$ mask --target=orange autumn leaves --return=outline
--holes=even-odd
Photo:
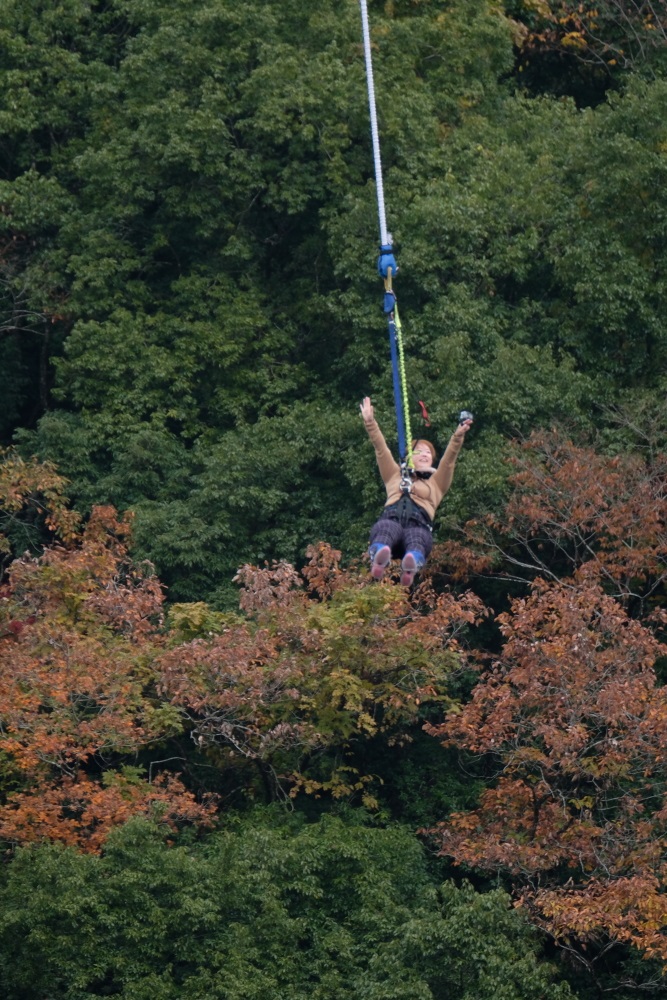
[[[27,843],[36,841],[53,840],[75,846],[86,852],[97,852],[102,848],[111,829],[124,823],[132,816],[141,815],[166,824],[173,829],[186,823],[207,827],[212,825],[214,810],[212,802],[201,804],[176,776],[162,773],[150,784],[130,768],[124,768],[120,772],[106,771],[102,781],[91,778],[81,772],[63,775],[60,781],[44,780],[35,784],[30,791],[12,796],[9,808],[3,810],[0,829],[2,838],[11,843]]]
[[[349,768],[346,750],[358,741],[379,736],[390,742],[408,741],[410,727],[418,724],[426,705],[451,704],[447,691],[449,673],[460,665],[457,632],[479,620],[484,607],[472,593],[457,599],[452,594],[436,595],[424,585],[417,607],[400,588],[368,586],[368,577],[340,570],[340,554],[322,545],[309,549],[310,560],[301,575],[284,562],[267,568],[243,567],[236,578],[242,585],[241,607],[252,617],[229,621],[220,634],[177,646],[160,656],[160,692],[183,709],[191,731],[201,745],[221,748],[224,760],[231,756],[256,762],[276,795],[283,789],[346,797],[367,787],[370,779]],[[307,767],[318,753],[327,763],[323,773]],[[377,803],[366,789],[361,799],[372,808]]]
[[[581,961],[595,962],[596,951],[615,941],[634,945],[646,955],[667,962],[667,944],[663,931],[667,914],[667,692],[655,673],[667,650],[662,640],[664,584],[667,569],[665,456],[607,458],[552,435],[535,435],[524,447],[504,514],[469,527],[470,539],[491,553],[497,572],[533,579],[530,596],[514,600],[509,611],[498,616],[503,648],[483,672],[468,704],[429,731],[447,744],[486,757],[495,776],[473,812],[455,814],[431,831],[441,851],[462,865],[508,877],[520,902],[555,940],[577,950]]]
[[[163,615],[163,590],[149,565],[135,565],[128,555],[129,521],[110,508],[95,508],[82,532],[46,547],[40,556],[25,555],[12,563],[0,600],[0,838],[12,842],[53,839],[97,851],[111,828],[139,811],[171,823],[210,824],[217,808],[212,796],[193,794],[173,772],[160,777],[159,760],[171,757],[169,737],[184,734],[177,756],[183,760],[183,745],[209,769],[235,772],[241,785],[261,771],[265,795],[275,797],[298,792],[360,798],[372,809],[377,803],[371,792],[372,776],[359,773],[349,762],[349,747],[377,734],[389,741],[407,741],[429,705],[451,703],[446,691],[449,673],[459,665],[457,634],[482,614],[482,603],[471,594],[459,599],[422,588],[419,607],[411,605],[403,589],[368,587],[366,575],[340,570],[340,554],[326,545],[313,546],[302,574],[283,562],[264,568],[245,566],[239,572],[242,614],[221,615],[203,605],[177,606],[166,624]],[[135,765],[139,760],[156,769],[146,777]]]
[[[56,539],[38,558],[28,553],[13,562],[0,594],[0,768],[3,803],[0,807],[0,837],[12,843],[51,839],[97,851],[111,828],[136,813],[157,816],[172,824],[182,821],[210,822],[212,805],[199,803],[175,776],[164,775],[150,784],[123,766],[126,759],[163,734],[163,724],[156,724],[154,704],[147,695],[147,671],[162,618],[163,590],[149,568],[132,566],[126,553],[130,519],[119,519],[111,508],[96,508],[82,532],[77,514],[67,509],[66,483],[49,464],[23,460],[9,451],[0,465],[1,524],[8,536],[21,539],[23,530],[40,522]],[[6,535],[0,541],[3,551],[10,550]]]
[[[13,562],[0,604],[0,703],[2,710],[0,757],[7,780],[6,801],[0,808],[0,837],[10,841],[56,839],[89,850],[97,849],[110,828],[137,812],[161,816],[172,823],[182,819],[210,822],[212,804],[198,804],[177,778],[166,778],[154,785],[127,778],[122,769],[125,758],[163,736],[163,725],[149,696],[149,665],[155,654],[163,602],[162,588],[147,568],[131,567],[127,558],[128,522],[119,520],[110,508],[96,508],[76,545],[53,544],[38,558],[26,556]]]

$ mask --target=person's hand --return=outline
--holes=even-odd
[[[374,418],[374,412],[370,397],[365,397],[360,405],[360,409],[362,417],[365,423],[371,422]]]
[[[472,418],[469,418],[460,423],[453,435],[454,438],[458,440],[463,441],[466,434],[472,425],[473,421]]]

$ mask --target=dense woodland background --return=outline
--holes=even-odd
[[[463,406],[477,417],[438,520],[435,553],[417,588],[370,584],[363,558],[368,529],[384,497],[357,407],[367,393],[392,444],[393,404],[381,285],[376,273],[377,223],[359,9],[355,0],[5,0],[0,7],[0,776],[0,987],[5,1000],[347,1000],[592,1000],[664,995],[667,988],[667,727],[665,578],[667,574],[667,10],[648,0],[369,0],[388,215],[401,270],[396,285],[405,331],[413,426],[421,430],[419,398],[430,411],[429,437],[444,448]]]

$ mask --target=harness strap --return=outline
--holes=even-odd
[[[399,362],[399,353],[397,331],[395,318],[396,314],[393,310],[388,316],[388,327],[392,373],[393,392],[396,415],[398,443],[401,466],[405,466],[406,447],[405,422],[403,408]]]
[[[407,445],[405,451],[401,454],[405,456],[405,463],[409,468],[413,468],[412,449],[412,437],[410,424],[407,382],[405,368],[405,361],[402,336],[402,328],[396,302],[394,308],[394,315],[398,353],[399,373],[401,387],[406,439],[407,439]]]
[[[395,503],[385,507],[382,516],[392,520],[398,521],[402,527],[407,527],[411,521],[416,523],[432,532],[433,530],[432,522],[427,512],[412,500],[408,495],[404,495]]]

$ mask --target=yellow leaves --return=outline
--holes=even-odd
[[[579,798],[571,798],[568,803],[578,810],[588,809],[589,810],[593,808],[596,800],[593,796],[586,796]]]
[[[332,704],[339,703],[342,708],[348,711],[361,712],[365,700],[370,693],[367,685],[357,676],[346,670],[332,670],[327,680],[326,685],[328,696]]]
[[[206,638],[222,632],[226,628],[239,622],[239,616],[216,612],[205,602],[173,603],[169,610],[168,626],[174,641],[184,642],[199,637]]]
[[[622,4],[617,0],[591,6],[571,0],[553,0],[549,5],[533,4],[531,0],[524,0],[524,8],[531,13],[526,19],[534,24],[533,30],[528,32],[522,46],[524,54],[539,56],[546,52],[557,52],[564,49],[584,63],[600,62],[612,67],[621,64],[629,68],[645,62],[651,50],[664,46],[667,29],[667,17],[655,13],[656,5],[649,2]]]
[[[310,603],[308,610],[308,625],[322,632],[328,637],[335,637],[345,634],[345,628],[350,636],[375,629],[385,625],[392,629],[396,628],[396,618],[408,612],[408,602],[404,588],[393,587],[350,587],[350,578],[342,577],[343,581],[348,585],[345,589],[341,588],[331,599]]]
[[[35,458],[25,461],[14,449],[0,449],[0,526],[6,514],[15,516],[24,509],[44,517],[47,527],[67,543],[77,536],[80,519],[80,514],[67,509],[67,499],[66,494],[67,480],[56,472],[53,463],[40,462]],[[0,534],[0,551],[9,552],[5,536]]]
[[[532,11],[546,18],[550,17],[552,13],[548,0],[522,0],[522,5],[525,10]]]
[[[350,766],[343,765],[336,768],[328,780],[320,781],[305,777],[297,772],[292,775],[293,784],[290,793],[290,797],[294,797],[301,792],[319,798],[322,793],[326,793],[336,800],[352,799],[361,793],[361,800],[364,806],[373,811],[379,809],[379,803],[377,799],[369,790],[369,786],[376,782],[382,783],[378,777],[373,775],[361,775],[358,769]]]
[[[512,756],[512,767],[515,768],[518,764],[525,765],[523,764],[537,763],[541,765],[545,763],[545,754],[543,750],[532,746],[524,746],[517,749]]]

